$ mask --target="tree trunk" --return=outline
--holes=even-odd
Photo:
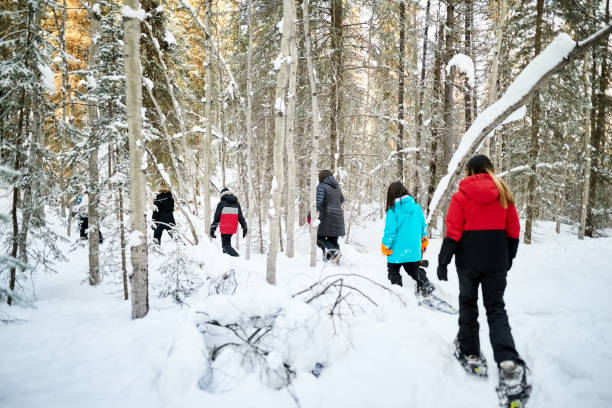
[[[144,143],[141,130],[142,90],[140,51],[140,22],[137,18],[124,16],[124,23],[126,94],[126,105],[129,141],[130,171],[130,212],[131,230],[129,241],[131,252],[132,273],[131,277],[132,299],[132,319],[145,317],[149,309],[148,292],[148,277],[147,240],[145,222],[145,183],[143,163]],[[138,0],[125,0],[124,4],[135,12],[141,8]]]
[[[310,227],[311,246],[310,259],[310,267],[316,266],[317,239],[317,229],[318,213],[316,210],[316,188],[318,180],[317,175],[317,171],[319,147],[319,143],[321,131],[320,124],[320,115],[317,88],[317,84],[314,69],[310,31],[309,0],[303,0],[302,6],[303,10],[304,38],[306,53],[308,75],[310,84],[313,127],[312,140],[312,147],[310,173],[310,181],[309,202],[311,218]]]
[[[88,195],[88,210],[89,226],[88,230],[89,250],[89,284],[94,286],[100,283],[99,248],[99,187],[98,148],[99,144],[97,128],[98,112],[97,106],[90,104],[87,108],[87,114],[89,130],[90,131],[89,142],[90,151],[88,159],[88,176],[89,180]],[[98,42],[100,30],[100,21],[101,17],[98,13],[99,9],[94,7],[95,3],[90,3],[89,7],[90,27],[90,36],[91,40],[89,48],[88,64],[89,70],[96,70],[97,66]],[[95,77],[95,71],[88,74]]]
[[[289,53],[291,60],[289,68],[288,97],[288,105],[286,122],[287,126],[286,139],[287,163],[287,191],[286,236],[287,242],[286,255],[289,259],[294,257],[295,214],[296,204],[296,158],[294,142],[295,134],[295,124],[297,75],[297,63],[298,57],[296,41],[296,23],[297,19],[295,5],[295,0],[291,0],[291,26],[289,42]]]
[[[398,103],[397,107],[398,111],[397,117],[398,121],[397,150],[398,170],[397,180],[404,181],[404,155],[402,151],[404,147],[404,80],[405,82],[404,67],[405,39],[405,4],[403,0],[400,0],[399,5],[399,24],[400,28],[399,33],[399,44],[398,83]]]
[[[584,148],[583,152],[585,164],[582,196],[580,216],[580,225],[578,233],[578,239],[582,240],[584,239],[586,224],[586,218],[588,210],[588,203],[591,173],[591,118],[590,94],[591,86],[589,76],[590,61],[589,56],[589,51],[584,52],[583,75],[583,79],[586,95],[585,122],[584,144]]]
[[[454,120],[453,109],[454,103],[453,92],[455,73],[455,69],[453,66],[445,76],[444,93],[444,109],[443,113],[444,129],[443,158],[444,169],[448,165],[453,154],[455,142],[454,127]],[[444,66],[446,67],[452,56],[454,50],[455,22],[454,10],[455,6],[453,2],[448,2],[446,10],[447,14],[446,19],[446,40],[444,56]]]
[[[601,158],[600,147],[605,141],[606,117],[606,112],[609,106],[606,93],[609,83],[609,69],[608,65],[609,39],[606,39],[600,47],[601,65],[601,72],[597,97],[597,117],[592,139],[593,162],[591,167],[590,186],[588,201],[588,211],[586,219],[585,235],[592,237],[596,229],[595,221],[596,205],[597,204],[596,197],[598,186],[601,182],[602,161]],[[610,1],[606,0],[605,23],[610,24]]]
[[[246,241],[245,259],[249,260],[250,256],[253,231],[253,221],[255,205],[254,176],[255,166],[253,154],[253,141],[252,118],[252,60],[253,38],[252,1],[248,0],[247,5],[248,35],[246,86],[247,98],[246,123],[247,145],[247,164],[246,168],[247,174],[247,182],[248,204],[247,215],[248,233]]]
[[[464,18],[465,31],[464,35],[465,41],[465,47],[466,55],[473,59],[472,43],[473,9],[473,0],[465,0],[466,12]],[[473,110],[472,96],[473,88],[470,84],[468,76],[466,74],[465,79],[464,105],[465,109],[465,130],[467,131],[471,125],[473,116],[475,113]]]
[[[128,300],[128,282],[127,278],[126,245],[124,215],[123,191],[123,187],[119,186],[119,206],[118,211],[119,213],[120,231],[121,262],[122,278],[123,285],[124,300]]]
[[[431,0],[427,0],[425,22],[423,41],[423,47],[421,71],[419,86],[419,92],[417,104],[416,133],[416,145],[417,149],[416,156],[416,164],[421,163],[421,157],[423,121],[423,102],[424,96],[427,61],[428,33],[430,14],[430,6]],[[414,194],[414,195],[418,202],[418,196],[421,184],[420,178],[421,176],[420,166],[416,166],[415,169],[416,170],[415,175],[416,180]]]
[[[530,166],[530,172],[528,180],[528,198],[526,210],[526,217],[524,239],[524,244],[530,244],[532,239],[532,228],[536,210],[538,197],[536,191],[537,186],[536,167],[539,150],[539,123],[541,111],[539,93],[537,90],[534,94],[532,102],[532,117],[531,138],[529,154]],[[535,33],[534,56],[537,56],[541,51],[542,22],[543,18],[543,4],[544,0],[537,0],[536,30]]]
[[[438,173],[438,153],[440,138],[439,131],[440,123],[439,119],[441,108],[440,102],[442,69],[443,59],[443,43],[445,27],[444,21],[440,21],[438,32],[437,44],[435,53],[434,74],[432,93],[433,102],[432,107],[431,145],[430,150],[431,157],[429,167],[430,173],[430,178],[427,197],[427,205],[428,209],[437,183]]]
[[[507,12],[506,9],[506,0],[499,0],[499,13],[495,31],[496,42],[494,55],[491,68],[486,99],[486,103],[487,107],[496,101],[498,95],[499,67],[500,60],[502,50],[501,50]],[[484,145],[484,155],[493,156],[492,159],[495,169],[499,171],[502,169],[501,150],[500,142],[495,134],[491,136],[495,139],[487,138]],[[491,149],[491,145],[493,145],[493,149]]]
[[[283,19],[280,52],[280,65],[277,80],[274,105],[275,115],[275,134],[273,150],[273,167],[272,198],[274,206],[274,212],[270,220],[270,241],[268,250],[267,265],[267,281],[271,284],[276,284],[276,260],[278,251],[280,236],[281,212],[281,199],[284,182],[283,171],[283,156],[284,148],[286,111],[287,107],[286,100],[286,92],[288,77],[289,39],[292,29],[292,4],[293,0],[283,0]]]
[[[330,11],[331,19],[330,38],[331,56],[332,74],[330,96],[331,107],[330,128],[330,135],[331,169],[337,175],[337,168],[343,165],[343,136],[341,122],[342,94],[343,78],[343,32],[343,5],[342,0],[331,0]]]
[[[205,76],[206,80],[205,91],[206,136],[201,147],[204,172],[202,185],[205,233],[209,235],[209,231],[211,224],[210,184],[211,172],[211,156],[212,126],[212,76],[211,61],[212,51],[210,34],[207,30],[205,33],[206,38],[205,45]],[[206,27],[210,27],[212,11],[212,0],[206,0],[205,15]]]

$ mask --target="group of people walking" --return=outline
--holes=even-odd
[[[459,184],[459,189],[452,197],[445,222],[446,232],[438,257],[437,278],[442,281],[447,281],[447,267],[454,255],[459,281],[459,329],[455,342],[455,356],[467,371],[477,375],[486,374],[486,363],[480,349],[477,299],[479,287],[481,288],[495,360],[500,369],[500,378],[519,381],[525,377],[526,365],[517,353],[509,324],[504,302],[507,273],[517,252],[520,227],[513,197],[507,186],[495,174],[490,160],[485,155],[476,155],[467,163],[466,176]],[[385,226],[381,244],[381,252],[387,256],[387,274],[391,284],[402,286],[401,268],[416,282],[417,292],[425,297],[436,290],[421,266],[422,256],[428,245],[427,224],[421,207],[401,182],[392,182],[387,189]],[[318,215],[317,245],[322,249],[323,261],[339,261],[341,254],[338,238],[346,234],[342,205],[345,200],[338,182],[328,169],[319,172],[319,183],[316,190],[316,208]],[[223,187],[210,229],[210,237],[215,239],[218,226],[220,231],[223,253],[233,256],[240,256],[230,243],[240,224],[244,238],[247,234],[247,224],[236,195]],[[174,199],[167,185],[162,182],[154,201],[153,223],[155,244],[159,244],[164,230],[171,235],[176,222],[173,215]],[[79,199],[76,210],[81,216],[81,237],[85,237],[88,225],[86,196]]]

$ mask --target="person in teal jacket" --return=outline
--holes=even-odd
[[[425,270],[419,267],[423,252],[427,243],[427,226],[422,209],[409,194],[405,186],[400,182],[394,182],[389,185],[387,196],[385,228],[381,246],[383,254],[387,256],[388,279],[394,284],[402,286],[402,278],[399,271],[403,267],[409,276],[417,282],[417,291],[424,296],[429,294],[435,289],[427,278]]]

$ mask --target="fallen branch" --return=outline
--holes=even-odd
[[[607,25],[583,41],[575,42],[566,34],[559,34],[550,45],[528,64],[498,101],[486,109],[478,116],[464,135],[448,166],[447,174],[441,179],[433,195],[429,208],[427,222],[429,223],[439,217],[455,185],[463,176],[465,168],[470,157],[489,134],[511,114],[531,99],[536,91],[544,85],[549,78],[559,71],[573,60],[583,55],[584,51],[608,36],[612,30],[612,25]]]

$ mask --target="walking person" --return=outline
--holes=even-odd
[[[342,254],[339,247],[338,238],[345,235],[345,229],[344,216],[342,206],[345,200],[339,185],[330,170],[321,170],[318,176],[319,180],[316,191],[316,208],[319,214],[319,224],[317,232],[317,245],[323,250],[323,261],[332,260],[338,262]]]
[[[174,209],[174,201],[173,196],[166,182],[160,181],[158,192],[153,202],[154,208],[152,216],[154,231],[154,235],[153,242],[158,245],[161,244],[161,238],[164,230],[167,230],[169,235],[172,237],[172,230],[176,224],[173,213]]]
[[[389,185],[387,194],[385,227],[381,245],[382,254],[387,255],[387,264],[388,278],[392,284],[402,285],[402,278],[399,271],[403,267],[406,272],[416,283],[418,293],[426,297],[434,291],[434,287],[427,278],[425,269],[419,267],[423,252],[427,245],[427,226],[422,209],[409,194],[405,186],[400,182],[394,182]]]
[[[237,232],[238,223],[240,223],[244,238],[247,234],[247,224],[242,212],[240,205],[236,196],[227,188],[223,188],[221,191],[220,201],[217,206],[214,216],[213,222],[210,229],[210,238],[216,238],[215,232],[218,225],[220,230],[223,252],[231,256],[238,257],[239,255],[235,249],[231,245],[231,236]]]
[[[530,392],[526,380],[526,366],[516,350],[504,303],[507,273],[516,255],[519,241],[520,225],[513,197],[506,184],[495,175],[493,165],[485,155],[477,155],[468,160],[466,176],[459,184],[459,190],[452,197],[446,219],[447,231],[439,255],[437,273],[440,280],[447,280],[447,267],[454,254],[459,283],[459,329],[455,344],[455,356],[469,373],[487,376],[487,365],[480,349],[477,299],[479,286],[482,288],[483,303],[486,310],[490,340],[500,375],[500,387],[511,384],[515,393]]]
[[[89,229],[88,220],[88,208],[89,204],[88,195],[88,191],[86,190],[81,194],[79,195],[74,206],[73,205],[72,215],[74,216],[79,215],[79,220],[80,240],[88,240],[88,227]],[[103,243],[103,238],[102,233],[100,229],[98,229],[99,239],[99,244]]]

